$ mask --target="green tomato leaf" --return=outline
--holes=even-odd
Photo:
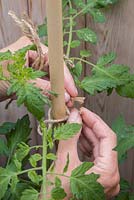
[[[37,153],[33,155],[29,158],[30,164],[33,166],[31,167],[36,167],[37,166],[37,162],[41,160],[42,158],[43,157],[39,154]]]
[[[87,0],[86,3],[82,0],[73,0],[74,3],[76,7],[80,9],[81,10],[81,14],[85,14],[90,12],[88,11],[95,6],[96,6],[96,2],[91,0]]]
[[[119,193],[119,195],[114,199],[117,200],[130,200],[129,197],[129,192],[123,192]]]
[[[33,84],[27,83],[23,83],[23,84],[17,80],[18,81],[14,80],[11,86],[8,91],[8,94],[16,93],[17,98],[17,102],[18,106],[22,105],[23,103],[27,108],[29,112],[31,112],[39,121],[44,115],[44,108],[45,104],[49,104],[49,101],[47,97],[42,94],[40,89],[35,87]]]
[[[75,41],[72,41],[70,46],[72,47],[70,48],[75,48],[80,46],[81,42],[78,40],[74,40]]]
[[[116,3],[118,0],[97,0],[98,7],[100,4],[100,6],[105,7],[112,4]]]
[[[12,163],[13,165],[14,163],[14,167],[15,166],[17,171],[21,171],[22,166],[22,162],[20,161],[16,158],[16,153],[14,156],[13,154]]]
[[[3,168],[0,167],[0,200],[3,198],[8,188],[8,186],[12,178],[12,176],[13,178],[15,174],[13,174],[15,173],[7,169]]]
[[[119,85],[116,89],[116,92],[121,96],[134,99],[134,81],[130,81],[130,83],[120,86]]]
[[[121,178],[120,183],[120,190],[122,191],[131,190],[131,186],[128,181],[124,180],[126,179]]]
[[[77,10],[73,8],[71,8],[68,10],[69,14],[69,15],[73,15],[77,13]]]
[[[66,173],[68,169],[69,165],[69,154],[68,152],[67,157],[66,164],[63,170],[63,173]]]
[[[71,177],[70,178],[71,190],[75,198],[77,198],[79,200],[83,199],[86,200],[101,200],[105,198],[105,197],[104,193],[103,188],[97,181],[97,180],[99,177],[99,176],[92,173],[93,174],[85,175],[85,173],[94,165],[91,163],[86,163],[86,162],[84,163],[72,171]]]
[[[7,60],[11,60],[12,55],[13,54],[9,51],[5,52],[0,52],[0,62],[3,61]]]
[[[59,187],[56,187],[52,189],[51,194],[51,195],[54,200],[63,200],[66,196],[66,194],[63,188]]]
[[[129,82],[130,80],[129,68],[127,66],[119,65],[113,65],[109,67],[97,66],[95,66],[92,71],[92,76],[86,77],[85,77],[81,83],[80,87],[86,91],[88,93],[94,96],[95,92],[99,92],[110,89],[111,88],[116,88],[121,85],[123,85]]]
[[[85,174],[92,166],[93,168],[93,163],[89,162],[83,162],[82,164],[72,171],[72,172],[71,176],[76,177],[80,175],[81,176]]]
[[[78,30],[76,33],[79,39],[86,42],[90,42],[94,44],[96,44],[97,40],[97,36],[95,32],[88,28],[85,28]]]
[[[67,46],[68,44],[68,42],[66,41],[63,42],[63,47]]]
[[[47,24],[41,24],[43,25],[39,25],[38,28],[38,34],[40,38],[42,37],[46,37],[48,33],[47,32]]]
[[[39,185],[40,181],[42,180],[42,176],[37,174],[35,171],[29,171],[28,174],[29,179],[34,183],[38,185]]]
[[[55,187],[61,187],[62,184],[60,179],[56,176],[55,179]]]
[[[4,156],[2,155],[7,156],[9,155],[9,151],[6,143],[4,139],[2,138],[0,138],[0,156]]]
[[[82,65],[82,63],[80,61],[76,63],[74,68],[72,68],[72,72],[78,79],[80,77],[82,73],[82,68],[83,70]]]
[[[46,156],[47,159],[50,160],[56,160],[57,158],[57,156],[56,155],[52,153],[48,153]]]
[[[38,191],[33,188],[29,189],[27,189],[22,192],[22,196],[21,196],[20,200],[38,200],[39,193],[38,192]]]
[[[118,153],[118,158],[119,162],[120,162],[124,161],[124,157],[125,159],[128,151],[128,150],[134,147],[134,126],[128,126],[125,121],[123,117],[121,116],[117,118],[113,123],[112,128],[117,135],[118,140],[118,144],[116,148],[115,149]]]
[[[3,69],[1,65],[0,67],[0,80],[6,81],[8,79],[4,76],[3,72]]]
[[[112,52],[109,53],[104,55],[100,57],[97,63],[98,66],[103,66],[109,64],[115,60],[116,58],[116,54]]]
[[[25,183],[17,183],[16,188],[14,192],[9,189],[11,188],[8,189],[4,196],[2,200],[20,200],[20,198],[22,194],[22,193],[24,190],[29,188],[31,186]]]
[[[134,194],[130,194],[129,196],[129,200],[134,200]]]
[[[54,145],[52,135],[52,129],[50,128],[47,132],[47,139],[49,148],[52,149]]]
[[[104,23],[106,20],[105,15],[99,10],[101,9],[92,9],[89,11],[95,22]]]
[[[18,145],[19,144],[23,142],[26,142],[31,132],[30,123],[28,115],[24,116],[22,119],[18,119],[15,125],[15,129],[13,129],[10,133],[6,135],[7,139],[7,144],[10,154],[10,156],[11,158]]]
[[[91,56],[91,52],[88,50],[81,50],[80,52],[80,56],[85,58]]]
[[[10,122],[7,122],[3,123],[0,127],[0,135],[5,135],[9,133],[14,129],[15,129],[15,123]]]
[[[11,182],[11,191],[13,194],[16,190],[17,185],[19,181],[18,176],[16,175],[12,177]]]
[[[70,123],[66,124],[62,124],[62,125],[55,128],[54,129],[54,139],[57,140],[66,140],[73,137],[74,136],[80,131],[81,127],[81,126],[80,124],[72,123],[68,124]]]
[[[29,154],[30,150],[30,147],[25,143],[23,142],[19,144],[17,149],[15,153],[16,157],[20,162]]]

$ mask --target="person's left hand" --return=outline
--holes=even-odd
[[[64,65],[64,77],[65,95],[65,99],[66,103],[69,102],[71,97],[76,97],[78,94],[78,92],[75,86],[74,80],[73,79],[66,65]],[[1,50],[0,51],[1,52],[5,52],[8,50],[10,50],[12,52],[14,52],[22,48],[32,44],[30,40],[26,37],[24,36],[17,40],[16,42]],[[38,78],[35,80],[30,81],[35,84],[38,88],[42,89],[42,91],[46,96],[48,90],[51,90],[50,82],[49,80],[49,76],[47,77],[45,77],[45,79]],[[26,57],[26,66],[32,66],[33,61],[34,62],[37,57],[37,52],[35,51],[31,51],[31,50],[27,52]],[[44,45],[42,43],[42,48],[44,56],[44,71],[45,69],[48,73],[49,71],[48,52],[48,48]],[[35,67],[38,68],[38,66]],[[6,94],[6,91],[5,92]]]
[[[71,97],[75,98],[78,94],[78,92],[73,79],[71,74],[69,70],[65,64],[64,65],[64,79],[65,95],[65,99],[66,103],[69,103],[69,100],[71,103]],[[38,88],[41,88],[44,92],[46,95],[48,90],[51,90],[51,87],[49,79],[49,65],[48,52],[46,52],[46,46],[42,45],[42,47],[44,54],[44,72],[45,70],[48,74],[45,78],[45,79],[38,78],[31,82],[34,82]],[[31,50],[27,52],[26,59],[26,65],[28,66],[32,66],[37,57],[37,52]],[[36,68],[38,68],[37,66]]]

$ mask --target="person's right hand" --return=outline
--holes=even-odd
[[[83,127],[79,141],[79,146],[83,153],[89,157],[89,160],[94,162],[94,166],[86,173],[91,173],[100,174],[100,178],[98,180],[103,186],[105,190],[107,197],[111,197],[116,196],[119,192],[120,188],[119,183],[120,179],[118,167],[118,159],[117,152],[113,149],[115,148],[117,144],[117,140],[116,135],[109,127],[99,116],[85,108],[81,108],[81,115],[83,122]]]
[[[68,170],[66,173],[67,176],[70,176],[71,172],[82,163],[79,158],[77,148],[78,139],[79,141],[79,146],[84,154],[92,158],[91,162],[92,161],[95,165],[86,173],[89,174],[93,173],[101,175],[97,181],[104,187],[106,197],[110,198],[117,195],[120,189],[119,182],[120,179],[119,174],[118,166],[117,151],[113,150],[116,146],[117,141],[116,140],[116,136],[114,132],[108,127],[101,118],[94,113],[90,111],[85,108],[81,108],[80,112],[75,109],[72,110],[68,121],[70,123],[82,123],[83,120],[83,126],[81,131],[76,135],[68,140],[64,140],[59,142],[57,153],[57,159],[55,162],[55,172],[62,175],[62,171],[66,163],[66,159],[68,152],[70,160]],[[67,178],[61,176],[62,183],[65,190],[67,194],[66,200],[68,200],[71,196],[70,186]],[[51,176],[50,179],[51,181]]]

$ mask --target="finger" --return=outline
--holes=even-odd
[[[85,145],[84,147],[82,143],[78,143],[78,147],[83,154],[87,156],[88,156],[88,152],[86,148],[85,149]]]
[[[66,141],[61,141],[60,144],[62,145],[61,150],[62,152],[62,149],[66,150],[64,149],[68,150],[66,151],[74,149],[75,153],[77,150],[77,143],[80,135],[81,129],[75,136],[71,138]],[[76,123],[81,124],[82,122],[79,112],[77,109],[73,109],[70,114],[68,121],[68,123]]]
[[[77,168],[78,164],[80,164],[80,161],[78,155],[77,146],[78,138],[79,140],[80,130],[74,137],[69,139],[65,141],[65,140],[60,141],[58,147],[57,153],[58,157],[62,156],[63,157],[67,156],[68,152],[69,154],[70,160],[71,162],[70,161],[71,165],[70,163],[71,166],[72,164],[75,169],[74,162]],[[77,123],[81,124],[82,123],[80,115],[78,110],[77,109],[73,109],[70,114],[68,121],[68,123]]]
[[[38,78],[34,80],[30,80],[30,83],[34,83],[37,88],[41,89],[43,94],[49,96],[50,96],[48,92],[51,88],[50,86],[50,82],[49,81]]]
[[[108,157],[104,156],[97,157],[94,162],[95,165],[87,172],[90,173],[100,174],[100,176],[98,180],[98,182],[102,185],[103,185],[104,188],[108,190],[107,191],[114,187],[118,185],[120,181],[120,176],[118,168],[118,166],[117,153],[113,151]]]
[[[36,51],[31,50],[27,51],[25,58],[26,60],[25,66],[30,67],[31,67],[33,63],[34,63],[38,56],[38,55],[37,51]],[[48,61],[49,63],[48,59],[48,55],[46,52],[43,56],[44,62],[43,60],[44,64],[44,68],[43,68],[47,73],[48,71]],[[39,69],[39,66],[34,66],[35,69]]]
[[[70,73],[68,68],[65,66],[64,67],[64,81],[65,87],[68,92],[71,96],[72,97],[76,97],[78,94],[78,92],[73,79]]]
[[[91,129],[88,127],[83,123],[82,133],[88,142],[92,144],[93,147],[97,147],[95,146],[99,145],[99,140],[96,136],[92,130],[93,129]]]
[[[77,90],[73,79],[67,67],[65,65],[64,70],[64,81],[65,87],[67,91],[72,97],[76,97],[78,95],[78,91]],[[31,66],[34,62],[36,59],[38,55],[36,51],[33,51],[31,50],[27,52],[26,57],[26,63],[25,65],[27,66]],[[46,71],[50,70],[48,68],[49,63],[48,65],[49,61],[48,54],[45,52],[48,52],[48,50],[44,45],[44,49],[43,47],[45,53],[44,56],[44,65],[45,71]],[[38,66],[35,67],[38,69]]]
[[[88,127],[92,129],[96,134],[97,137],[100,138],[105,137],[107,135],[106,131],[104,131],[104,129],[107,130],[109,130],[109,128],[99,116],[94,113],[83,107],[83,109],[82,107],[80,111],[82,118],[82,119],[87,126]]]
[[[87,127],[88,127],[93,131],[96,136],[100,141],[100,153],[99,151],[100,156],[109,156],[114,148],[115,148],[117,143],[117,139],[115,134],[104,122],[101,118],[90,111],[84,108],[82,108],[81,111],[81,115],[83,120]]]
[[[44,54],[47,54],[48,52],[48,47],[41,43],[41,47]]]
[[[45,80],[38,78],[35,80],[31,80],[30,82],[35,84],[36,87],[40,89],[41,89],[43,94],[48,96],[49,97],[50,97],[50,93],[49,92],[51,89],[50,81]],[[70,100],[70,96],[66,91],[65,93],[65,101],[66,103]]]
[[[70,100],[70,96],[65,90],[65,101],[67,104]]]
[[[78,110],[74,108],[73,110],[72,108],[70,115],[68,119],[68,123],[75,123],[82,124],[82,120],[80,114]]]
[[[68,109],[69,108],[72,108],[74,105],[73,101],[71,99],[67,104]]]
[[[93,162],[94,162],[94,155],[93,157],[92,151],[88,153],[88,152],[82,144],[78,142],[78,147],[79,151],[77,151],[81,154],[79,154],[80,156],[80,160],[82,158],[82,161]],[[81,156],[82,154],[82,157]]]
[[[120,185],[118,184],[117,186],[113,188],[109,191],[105,190],[105,192],[107,196],[108,199],[113,197],[117,196],[120,190]]]
[[[32,50],[30,50],[28,51],[27,52],[25,57],[26,61],[25,66],[29,67],[30,66],[31,66],[33,62],[34,62],[37,57],[37,52]]]
[[[85,125],[83,124],[82,134],[85,136],[86,140],[90,142],[92,144],[93,148],[93,152],[94,158],[98,157],[99,155],[99,140],[98,139],[92,130]]]
[[[79,142],[80,146],[85,150],[84,154],[85,152],[87,156],[91,156],[91,152],[92,154],[93,152],[92,153],[93,147],[91,143],[88,143],[88,142],[85,137],[81,134],[79,140]]]

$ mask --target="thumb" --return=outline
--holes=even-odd
[[[58,149],[57,153],[60,154],[64,155],[63,154],[67,155],[68,152],[71,159],[72,158],[74,159],[75,157],[75,160],[79,160],[78,155],[77,148],[77,144],[81,131],[81,129],[74,137],[67,140],[63,140],[59,142]],[[79,112],[77,109],[73,109],[71,112],[70,117],[69,115],[68,123],[77,123],[81,124],[82,122]]]
[[[74,108],[73,110],[72,108],[68,121],[68,123],[75,123],[82,124],[82,120],[80,114],[78,110]],[[75,135],[72,139],[76,141],[77,142],[79,138],[81,130],[80,132],[79,130],[78,134]]]

